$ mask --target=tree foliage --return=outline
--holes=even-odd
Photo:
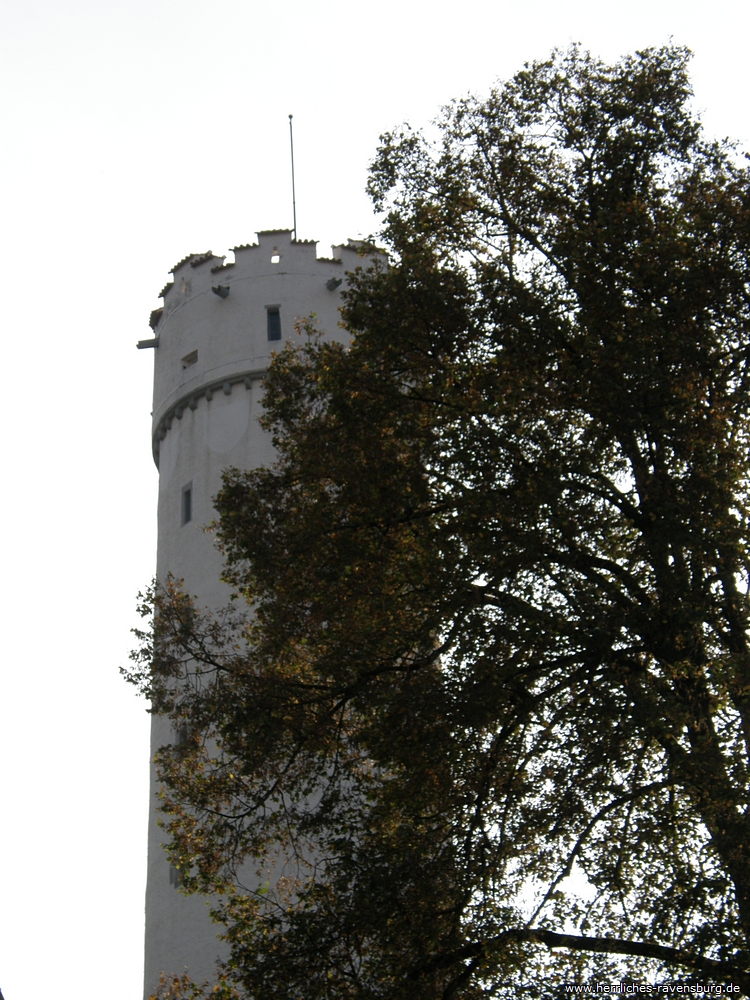
[[[216,908],[232,946],[229,973],[242,997],[320,1000],[503,996],[524,985],[534,995],[554,995],[556,984],[605,969],[612,954],[630,975],[691,975],[750,987],[750,651],[748,647],[748,415],[750,183],[733,148],[706,142],[691,108],[686,51],[668,46],[606,65],[574,48],[526,68],[484,100],[466,99],[445,108],[433,141],[407,128],[383,137],[369,180],[393,266],[361,269],[347,294],[343,320],[353,336],[349,349],[313,338],[280,352],[266,378],[265,419],[279,455],[273,468],[228,472],[217,505],[227,577],[241,599],[222,617],[203,613],[174,585],[156,592],[156,625],[140,653],[142,687],[188,737],[160,754],[174,858],[189,889],[223,894]]]

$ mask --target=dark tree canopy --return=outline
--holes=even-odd
[[[484,100],[466,99],[444,109],[436,143],[407,128],[383,137],[369,180],[393,266],[361,269],[345,299],[344,321],[353,336],[349,349],[308,337],[280,352],[266,380],[266,421],[279,455],[272,469],[227,472],[217,505],[228,578],[241,598],[224,617],[200,613],[177,587],[156,591],[157,624],[141,652],[141,686],[188,737],[160,754],[174,858],[189,889],[224,892],[217,907],[232,947],[229,978],[243,999],[423,1000],[563,993],[559,984],[614,970],[654,981],[670,976],[738,984],[750,996],[750,650],[748,646],[748,508],[750,377],[750,185],[746,166],[731,147],[708,143],[691,109],[686,50],[667,46],[605,65],[575,48],[528,67]],[[264,872],[260,892],[236,886],[235,873]]]

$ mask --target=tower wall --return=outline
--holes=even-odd
[[[203,530],[214,518],[213,500],[221,485],[221,472],[228,467],[252,468],[273,461],[272,444],[257,422],[261,411],[261,380],[272,356],[294,335],[295,320],[315,314],[316,325],[328,339],[346,341],[348,336],[339,326],[340,292],[347,287],[346,272],[361,264],[355,244],[334,248],[334,259],[317,258],[315,242],[292,241],[290,231],[259,232],[258,244],[235,248],[235,263],[227,265],[209,253],[187,257],[172,270],[173,280],[162,292],[164,307],[152,314],[155,354],[153,424],[153,450],[159,473],[157,577],[162,582],[171,572],[202,605],[218,607],[227,602],[229,590],[219,579],[222,565],[211,534]],[[158,823],[158,783],[152,764],[146,904],[145,998],[155,990],[160,974],[188,974],[196,981],[211,977],[222,950],[204,898],[182,896],[162,845],[166,838]],[[152,717],[151,753],[175,739],[168,720]]]

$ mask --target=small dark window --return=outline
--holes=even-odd
[[[192,520],[192,484],[188,484],[187,486],[183,487],[181,499],[181,522],[183,526]]]
[[[281,340],[281,334],[280,311],[278,306],[267,306],[267,325],[268,341],[276,341]]]
[[[199,351],[195,350],[190,353],[184,357],[183,357],[181,361],[183,370],[197,363],[198,357],[198,352]]]

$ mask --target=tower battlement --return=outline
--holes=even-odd
[[[363,247],[353,240],[332,248],[331,258],[317,257],[317,240],[294,240],[289,229],[258,231],[256,242],[235,247],[233,263],[209,251],[185,256],[171,270],[173,278],[160,293],[164,306],[152,311],[149,321],[156,337],[139,345],[155,348],[153,455],[158,466],[163,442],[183,413],[212,400],[217,390],[229,396],[236,385],[248,388],[265,373],[272,354],[294,335],[296,323],[314,314],[317,326],[331,339],[347,341],[339,320],[340,292],[347,286],[346,274],[362,263]]]
[[[158,297],[164,299],[164,306],[151,312],[150,324],[155,330],[167,310],[167,298],[176,287],[185,292],[185,286],[192,288],[193,278],[186,270],[188,266],[199,275],[223,273],[236,268],[235,279],[241,274],[245,277],[266,275],[276,273],[293,273],[300,269],[324,263],[351,270],[361,261],[357,260],[372,249],[360,241],[349,240],[344,244],[332,246],[330,258],[317,256],[317,240],[293,240],[291,229],[258,231],[257,242],[234,246],[235,261],[225,264],[226,257],[214,255],[211,251],[184,256],[169,272],[175,277],[163,287]]]

